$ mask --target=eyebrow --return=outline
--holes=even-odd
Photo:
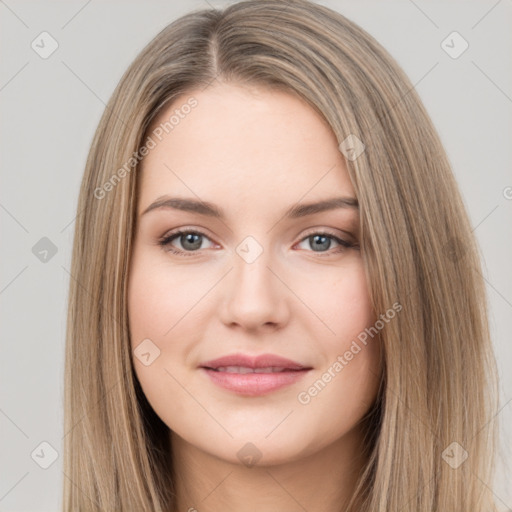
[[[185,198],[175,198],[163,196],[158,198],[141,213],[141,216],[151,211],[158,209],[174,209],[191,212],[220,219],[225,219],[225,214],[222,209],[212,203],[208,202]],[[291,207],[284,213],[283,217],[294,218],[298,218],[330,210],[341,208],[347,208],[358,211],[358,202],[356,198],[352,197],[335,197],[316,202],[296,204]]]

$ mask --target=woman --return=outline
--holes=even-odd
[[[66,426],[64,504],[66,510],[208,510],[443,511],[494,511],[491,491],[494,435],[491,419],[495,404],[495,376],[478,254],[467,215],[439,138],[410,82],[387,52],[368,34],[338,13],[304,0],[259,2],[250,0],[223,9],[194,12],[170,24],[137,56],[114,92],[92,142],[80,193],[74,245],[66,359]]]

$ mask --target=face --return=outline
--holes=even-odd
[[[179,97],[153,124],[152,144],[139,172],[138,216],[129,279],[129,324],[135,371],[149,403],[175,437],[201,451],[238,464],[246,452],[261,459],[261,463],[276,464],[308,456],[352,434],[377,395],[379,370],[379,341],[361,335],[374,321],[359,243],[359,217],[354,192],[335,136],[325,122],[306,103],[289,93],[220,84]],[[302,206],[339,198],[327,209]],[[158,127],[176,113],[171,129]]]

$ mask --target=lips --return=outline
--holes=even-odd
[[[278,371],[311,369],[299,363],[273,354],[264,354],[257,356],[252,356],[241,354],[233,354],[202,363],[200,367],[215,370],[230,368],[240,368],[259,371],[256,373],[266,373],[258,370],[271,369],[268,373]]]
[[[290,370],[286,368],[282,367],[272,367],[252,368],[240,366],[224,366],[226,367],[210,368],[214,371],[230,373],[238,373],[242,374],[255,373],[275,373],[285,371],[300,371],[298,370]]]
[[[210,381],[220,387],[241,395],[252,396],[257,396],[269,393],[290,385],[301,379],[311,368],[294,361],[278,356],[270,354],[265,354],[254,357],[241,354],[234,354],[200,364],[200,369],[209,377]]]

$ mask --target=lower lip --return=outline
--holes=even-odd
[[[257,396],[272,392],[294,383],[302,379],[309,370],[287,371],[271,373],[252,373],[244,374],[221,372],[205,368],[201,368],[216,385],[239,394],[249,396]]]

